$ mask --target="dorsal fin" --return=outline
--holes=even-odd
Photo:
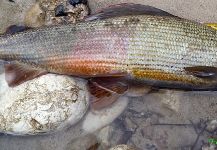
[[[128,3],[120,3],[122,4],[112,5],[110,6],[101,10],[96,13],[85,18],[85,21],[90,21],[97,20],[106,19],[114,17],[122,16],[135,15],[149,15],[162,16],[166,16],[177,17],[167,12],[157,8],[151,6],[138,4]]]

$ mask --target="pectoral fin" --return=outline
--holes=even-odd
[[[191,74],[195,76],[196,77],[207,79],[217,79],[217,69],[216,67],[206,66],[196,66],[194,67],[187,67],[183,68],[186,69],[184,70]]]
[[[126,83],[120,82],[119,83],[118,78],[93,78],[89,80],[89,87],[91,103],[91,107],[94,109],[101,109],[107,106],[108,106],[114,102],[128,90],[128,86]]]
[[[6,64],[4,65],[5,69],[5,78],[7,82],[10,87],[14,87],[29,80],[33,79],[42,75],[46,74],[47,72],[42,70],[38,70],[33,68],[30,68],[29,66],[21,64],[16,63],[14,64]]]
[[[124,3],[120,4],[114,5],[108,7],[101,10],[95,14],[91,15],[85,19],[85,21],[89,21],[98,20],[106,19],[121,16],[144,15],[149,15],[162,16],[166,16],[177,17],[167,12],[157,8],[150,6],[138,4],[128,3]]]

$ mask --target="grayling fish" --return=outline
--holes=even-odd
[[[92,86],[98,87],[91,93],[99,99],[103,94],[97,91],[102,90],[107,91],[107,96],[111,95],[112,91],[120,95],[126,91],[129,83],[135,83],[160,87],[181,88],[192,90],[207,90],[216,89],[217,85],[217,31],[205,25],[177,17],[158,9],[152,7],[134,4],[123,4],[109,7],[96,14],[91,16],[81,23],[55,26],[27,31],[12,35],[8,35],[0,37],[0,59],[11,63],[6,65],[6,76],[10,85],[14,86],[32,78],[47,72],[77,76],[91,79]]]

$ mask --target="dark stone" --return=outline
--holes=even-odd
[[[69,3],[74,6],[78,4],[87,4],[87,0],[68,0]]]
[[[13,0],[9,0],[9,2],[11,2],[15,3],[15,1]]]
[[[11,35],[16,33],[25,31],[32,28],[24,26],[22,26],[14,25],[12,25],[7,28],[5,33],[3,34],[11,34]]]
[[[67,16],[66,12],[65,14],[65,9],[63,5],[58,5],[55,9],[55,15],[56,17],[63,16]]]

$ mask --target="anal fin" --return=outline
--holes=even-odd
[[[29,80],[33,79],[42,75],[46,74],[47,72],[42,70],[38,70],[30,67],[26,65],[15,63],[11,63],[13,64],[6,64],[4,65],[5,71],[5,78],[7,82],[10,87],[14,87],[23,83]]]
[[[89,80],[89,87],[91,104],[91,108],[95,109],[96,110],[101,109],[113,103],[120,97],[125,94],[125,93],[128,89],[128,85],[126,83],[119,81],[118,82],[118,78],[93,78]]]

